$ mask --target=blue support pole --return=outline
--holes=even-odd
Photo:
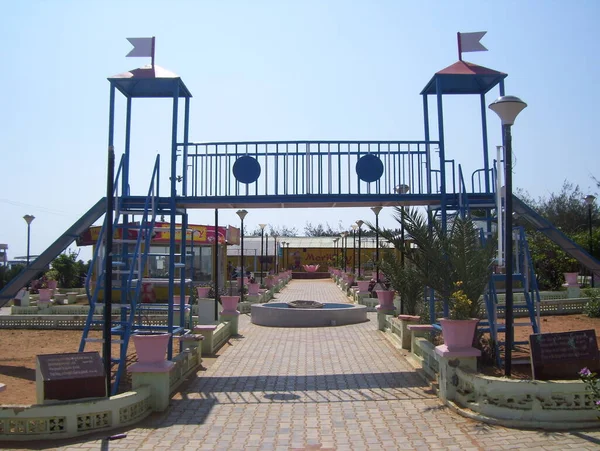
[[[187,241],[188,217],[187,210],[186,213],[182,215],[181,236],[180,253],[181,257],[179,262],[185,265],[181,267],[180,288],[180,304],[179,308],[180,318],[180,326],[184,328],[185,314],[185,298],[187,291],[186,277],[187,247],[186,243]],[[191,238],[193,242],[193,231],[192,229]],[[179,349],[182,350],[182,344]],[[193,250],[193,243],[192,248]]]
[[[187,168],[188,160],[188,152],[189,130],[189,120],[190,98],[186,96],[185,100],[184,131],[184,142],[183,155],[182,172],[183,180],[182,178],[183,187],[183,191],[182,195],[187,197],[187,176],[188,172]],[[193,235],[192,238],[193,241]]]
[[[173,330],[173,304],[174,290],[175,260],[174,255],[176,247],[176,205],[175,201],[177,194],[176,184],[177,182],[176,172],[177,150],[177,131],[178,115],[179,83],[175,81],[173,96],[172,138],[171,153],[171,182],[170,215],[170,247],[169,270],[168,301],[168,330],[171,334]],[[168,349],[168,360],[172,359],[172,350],[173,337],[171,336]]]
[[[127,97],[126,118],[125,141],[124,156],[123,161],[122,174],[121,197],[129,195],[129,169],[130,153],[131,131],[131,124],[132,102],[131,97]],[[125,276],[121,280],[121,293],[120,298],[122,303],[128,303],[130,294],[128,284],[130,283]],[[128,215],[123,215],[122,222],[123,227],[121,231],[123,239],[128,236],[128,230],[127,226],[128,222]],[[129,250],[129,244],[123,242],[122,249],[122,258],[124,262],[128,258]]]
[[[108,148],[107,181],[107,200],[106,215],[105,260],[104,300],[103,349],[104,368],[106,375],[106,395],[110,398],[111,392],[111,331],[112,309],[112,255],[113,233],[112,225],[113,221],[114,161],[114,118],[115,96],[115,86],[111,83],[110,92],[109,121]]]
[[[490,185],[489,162],[488,146],[487,125],[487,107],[485,98],[485,94],[482,93],[480,96],[480,102],[482,125],[483,153],[484,161],[485,182],[485,186],[486,194],[491,193]]]
[[[443,121],[442,85],[440,77],[436,78],[436,90],[438,113],[439,152],[440,166],[440,186],[441,208],[441,222],[442,232],[444,235],[447,233],[446,190],[445,159],[445,147]],[[443,307],[443,316],[448,318],[449,312],[448,300],[444,298]]]
[[[428,99],[427,94],[423,94],[423,101],[424,123],[424,129],[426,145],[426,166],[427,188],[427,193],[430,194],[432,193],[431,168],[431,162],[430,145],[429,143],[430,139],[429,118],[428,103]]]

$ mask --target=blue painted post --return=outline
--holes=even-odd
[[[177,182],[176,171],[177,149],[177,135],[178,113],[179,87],[179,83],[175,80],[173,95],[172,139],[171,150],[171,187],[170,210],[170,247],[169,270],[168,301],[168,332],[172,334],[173,328],[173,307],[174,287],[175,265],[174,253],[176,248],[176,205],[175,201],[177,194],[176,184]],[[169,342],[167,359],[171,361],[173,354],[173,339],[172,335]]]
[[[111,332],[112,308],[112,271],[113,221],[114,161],[114,118],[115,96],[115,87],[111,82],[110,93],[109,120],[108,151],[107,178],[107,202],[106,213],[105,266],[104,300],[103,351],[104,367],[106,375],[106,393],[109,398],[111,394]]]
[[[429,119],[428,104],[428,99],[427,94],[423,94],[423,100],[424,122],[424,129],[426,145],[426,166],[427,188],[427,193],[430,194],[432,193],[431,168],[430,141]]]
[[[188,151],[189,129],[189,120],[190,98],[186,96],[185,100],[184,133],[184,146],[183,151],[182,174],[182,182],[183,186],[182,195],[187,197],[187,184],[188,186],[187,178],[188,170],[187,166],[188,162]]]

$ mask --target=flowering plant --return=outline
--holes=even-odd
[[[595,406],[597,410],[600,410],[600,387],[598,375],[594,372],[590,371],[587,367],[582,369],[579,373],[580,379],[584,382],[586,386],[586,390],[591,391],[593,396]]]
[[[463,282],[459,281],[455,283],[455,291],[451,295],[449,300],[450,308],[449,312],[450,316],[450,319],[459,320],[471,319],[473,317],[472,314],[473,302],[470,300],[461,287]]]

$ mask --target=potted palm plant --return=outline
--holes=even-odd
[[[405,232],[411,237],[413,244],[410,252],[406,254],[406,258],[413,266],[416,275],[423,285],[434,290],[436,299],[441,299],[444,304],[444,311],[452,314],[452,296],[464,296],[469,300],[467,317],[472,318],[479,318],[483,304],[481,297],[490,279],[495,255],[495,244],[491,238],[482,243],[479,231],[469,217],[456,217],[445,227],[431,215],[427,217],[412,209],[395,207],[394,218],[399,224],[403,224]],[[395,230],[382,229],[379,234],[386,239],[398,250],[404,250],[404,238]]]

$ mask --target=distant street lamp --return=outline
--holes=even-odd
[[[376,222],[375,226],[376,230],[376,253],[375,260],[376,279],[376,283],[379,283],[379,236],[378,215],[382,209],[381,205],[376,207],[371,207],[371,209],[375,214],[376,218]]]
[[[285,249],[286,242],[285,241],[281,241],[280,243],[282,248],[282,260],[284,268],[284,270],[286,266]]]
[[[274,241],[274,274],[278,274],[279,273],[278,260],[278,248],[277,237],[278,237],[277,233],[273,232],[272,232],[271,236],[273,237]]]
[[[241,221],[241,227],[240,231],[241,241],[241,248],[240,269],[241,275],[239,291],[240,291],[240,302],[243,302],[244,298],[243,299],[244,279],[245,274],[244,269],[244,219],[248,213],[246,210],[238,210],[236,213],[239,217]]]
[[[497,114],[500,118],[502,123],[504,136],[505,154],[504,158],[505,164],[505,252],[505,272],[506,276],[505,289],[505,376],[510,377],[512,365],[512,349],[514,341],[514,330],[513,326],[514,322],[513,309],[513,255],[512,232],[512,143],[511,128],[517,116],[528,105],[516,96],[502,96],[490,104],[489,108]]]
[[[362,226],[365,222],[361,220],[357,220],[356,223],[358,227],[358,277],[362,276],[361,275],[361,236]]]
[[[588,207],[589,232],[589,251],[591,256],[593,257],[593,244],[592,221],[592,207],[596,198],[594,195],[589,195],[585,197],[585,201]],[[594,288],[594,273],[595,272],[591,271],[591,287]]]
[[[343,260],[343,271],[345,274],[347,267],[347,240],[348,232],[345,231],[341,233],[343,250],[342,256]]]
[[[401,218],[401,242],[402,246],[401,259],[401,266],[404,267],[405,261],[405,235],[404,218],[405,210],[402,204],[400,208]],[[410,189],[409,185],[401,184],[395,188],[396,193],[403,195],[409,193]]]
[[[194,262],[195,258],[194,251],[194,233],[198,233],[200,237],[200,231],[192,228],[191,231],[191,276],[192,282],[193,284],[195,270],[194,269]]]
[[[352,224],[351,226],[353,233],[352,231],[353,237],[353,272],[356,273],[356,231],[359,227],[355,224]]]
[[[261,286],[263,282],[263,271],[264,251],[263,243],[264,241],[264,228],[265,228],[267,224],[259,224],[259,226],[261,230],[261,250],[260,265],[260,269],[261,275],[260,282]]]
[[[290,243],[289,241],[285,244],[287,245],[286,262],[286,271],[289,267],[289,249]]]
[[[26,221],[27,225],[27,267],[29,267],[30,259],[30,228],[31,222],[36,218],[32,215],[26,215],[22,218]]]
[[[265,234],[265,245],[267,262],[269,262],[270,261],[269,256],[269,250],[268,241],[269,235],[267,234]],[[269,273],[268,265],[267,263],[267,273]]]
[[[337,258],[337,243],[339,239],[340,238],[336,238],[334,239],[333,240],[333,245],[334,243],[333,249],[334,267],[336,266],[335,263],[335,258]]]

